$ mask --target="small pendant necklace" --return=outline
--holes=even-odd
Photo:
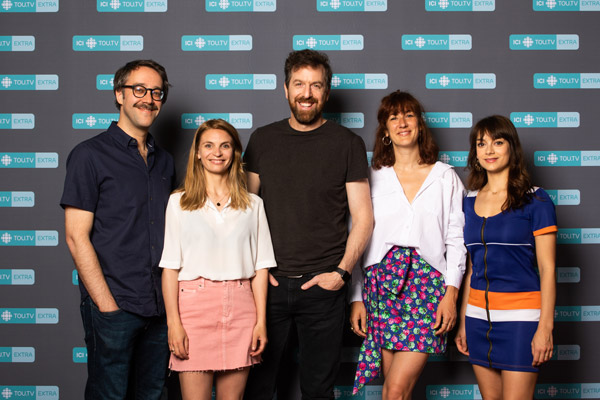
[[[220,207],[221,205],[221,201],[226,198],[229,194],[228,192],[227,194],[226,194],[220,199],[215,203],[217,207]]]

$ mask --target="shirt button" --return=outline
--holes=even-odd
[[[153,226],[154,222],[153,220],[149,222],[151,223],[149,224],[152,224]]]

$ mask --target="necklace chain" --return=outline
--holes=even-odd
[[[213,203],[215,203],[217,207],[220,207],[221,205],[221,201],[227,197],[228,195],[229,197],[229,193],[227,193],[217,201]]]

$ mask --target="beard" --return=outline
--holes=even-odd
[[[296,120],[301,124],[306,125],[310,125],[314,123],[321,118],[324,104],[319,104],[317,100],[312,97],[308,98],[301,97],[297,97],[289,102],[290,109]],[[305,111],[300,109],[298,103],[312,103],[316,105],[315,107],[310,110]]]

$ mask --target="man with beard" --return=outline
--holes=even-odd
[[[174,166],[171,156],[157,146],[148,131],[166,101],[169,85],[165,69],[153,60],[135,60],[117,70],[114,79],[115,102],[119,111],[119,120],[102,133],[77,145],[67,159],[67,172],[61,205],[65,210],[66,241],[77,269],[82,297],[81,309],[88,355],[88,377],[84,399],[122,399],[129,398],[159,400],[166,376],[168,354],[167,327],[161,289],[161,270],[158,266],[163,246],[165,208],[173,186]]]
[[[251,370],[245,399],[272,399],[276,386],[277,375],[290,330],[294,326],[298,335],[300,380],[302,399],[334,399],[333,389],[340,358],[344,320],[346,286],[355,263],[363,251],[371,233],[373,225],[365,146],[361,138],[342,126],[323,118],[322,111],[329,96],[332,72],[326,55],[312,50],[291,52],[285,63],[285,93],[291,109],[291,117],[257,129],[250,138],[245,154],[249,190],[263,197],[278,266],[271,270],[267,309],[268,344],[261,364]],[[348,233],[348,217],[352,217],[352,227]]]

